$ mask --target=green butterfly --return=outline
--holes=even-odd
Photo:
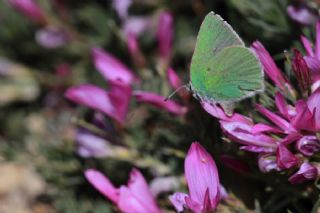
[[[264,89],[263,76],[263,72],[262,67],[257,57],[253,51],[246,47],[241,39],[228,23],[223,20],[219,15],[210,12],[205,18],[200,28],[194,53],[192,57],[190,72],[190,88],[196,98],[203,102],[208,102],[214,104],[220,104],[228,115],[233,113],[234,103],[243,99],[254,95]]]

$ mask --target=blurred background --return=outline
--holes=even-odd
[[[285,51],[294,47],[301,49],[299,37],[302,33],[313,38],[318,1],[262,0],[118,0],[47,0],[21,1],[1,0],[0,5],[0,190],[0,212],[6,213],[87,212],[117,212],[116,208],[95,190],[85,179],[83,173],[86,168],[97,168],[105,173],[117,186],[127,182],[129,171],[134,167],[139,168],[150,183],[157,178],[174,177],[172,187],[158,196],[158,204],[169,212],[174,210],[166,197],[174,191],[187,188],[183,179],[183,163],[185,155],[192,141],[200,141],[213,155],[218,165],[221,181],[226,188],[235,198],[235,209],[226,207],[223,212],[274,212],[309,212],[318,195],[314,187],[302,184],[293,188],[281,174],[261,174],[258,170],[255,156],[238,150],[238,145],[223,138],[217,121],[205,112],[197,101],[186,95],[175,95],[172,99],[189,109],[184,116],[174,116],[166,111],[132,100],[123,126],[87,107],[77,105],[65,98],[66,88],[82,84],[91,84],[107,89],[108,85],[96,68],[91,48],[99,47],[116,57],[139,77],[139,82],[133,86],[135,90],[152,91],[165,97],[174,91],[167,80],[166,69],[171,66],[186,85],[189,80],[189,66],[199,27],[204,16],[210,11],[220,14],[239,34],[248,46],[255,40],[261,41],[274,57],[279,66],[284,68]],[[305,4],[314,15],[307,24],[291,18],[287,11],[287,6]],[[225,166],[221,160],[223,154],[244,161],[249,170],[244,173]],[[99,145],[92,147],[79,137],[83,130],[99,137]],[[159,31],[173,36],[167,54],[159,44]],[[238,111],[249,111],[256,100],[245,100]],[[170,14],[169,26],[162,25],[161,18],[163,13]],[[31,2],[40,7],[30,12]],[[97,120],[103,123],[103,132],[96,124]]]

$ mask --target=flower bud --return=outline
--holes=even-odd
[[[319,151],[320,151],[320,141],[316,138],[318,137],[311,135],[310,135],[302,137],[300,140],[297,141],[296,146],[298,150],[299,151],[306,156],[311,156],[315,153]]]
[[[301,53],[296,49],[294,49],[294,57],[292,61],[292,69],[294,72],[296,76],[301,92],[308,91],[310,90],[311,80],[311,76],[310,71],[305,60],[304,59]]]

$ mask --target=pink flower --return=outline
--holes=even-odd
[[[270,111],[262,106],[258,104],[257,103],[256,107],[258,111],[266,117],[272,122],[279,128],[283,130],[283,132],[287,133],[296,132],[295,128],[285,119]]]
[[[294,49],[294,53],[295,53],[292,63],[292,70],[294,71],[297,81],[298,81],[301,92],[306,93],[307,96],[310,89],[311,83],[311,74],[306,62],[300,52],[296,49]]]
[[[237,113],[233,113],[231,116],[227,116],[224,111],[219,107],[210,103],[206,102],[201,102],[202,106],[205,110],[207,112],[214,117],[215,117],[223,121],[238,122],[240,122],[248,125],[252,125],[253,123],[251,119],[247,117]]]
[[[139,55],[140,53],[141,55],[139,46],[136,35],[130,32],[130,33],[127,34],[127,39],[128,49],[131,55],[134,55],[138,53]]]
[[[297,141],[296,146],[297,150],[299,151],[306,156],[311,156],[315,153],[320,151],[320,141],[316,136],[312,135],[303,136],[303,137]]]
[[[317,37],[314,51],[309,41],[304,37],[301,38],[309,56],[304,58],[299,52],[295,50],[295,55],[292,61],[292,68],[296,75],[300,89],[300,93],[294,90],[263,46],[258,42],[254,42],[252,47],[258,56],[263,66],[266,73],[275,84],[275,90],[280,89],[275,95],[273,111],[259,104],[255,106],[262,116],[259,120],[267,120],[271,123],[255,123],[253,119],[237,113],[228,116],[218,106],[207,103],[202,103],[203,108],[209,113],[220,120],[220,125],[223,131],[228,138],[243,145],[240,149],[252,152],[259,153],[258,161],[259,167],[262,172],[268,172],[272,170],[285,172],[286,170],[298,167],[302,161],[308,161],[307,158],[320,151],[320,143],[316,134],[320,129],[320,88],[312,90],[311,89],[316,83],[311,84],[310,77],[310,70],[312,75],[317,74],[310,67],[308,60],[312,57],[313,63],[316,62],[320,71],[320,22],[317,23]],[[286,100],[290,100],[294,104],[288,104]],[[296,100],[299,95],[304,98]],[[320,80],[320,78],[312,78],[313,82],[316,79]],[[295,146],[297,149],[290,149]]]
[[[93,85],[88,84],[72,87],[68,89],[65,93],[65,97],[74,102],[91,108],[102,112],[122,124],[124,123],[127,113],[131,97],[131,92],[132,92],[130,87],[120,82],[112,82],[110,91],[106,91],[103,89]]]
[[[136,78],[130,69],[121,62],[116,58],[110,54],[111,53],[106,52],[100,48],[93,48],[92,51],[92,57],[96,68],[106,80],[111,81],[119,81],[127,85],[131,85],[136,79]]]
[[[313,116],[314,123],[315,127],[313,127],[317,130],[320,130],[320,88],[319,88],[315,91],[314,91],[308,99],[307,103],[308,109],[312,112]]]
[[[9,0],[9,2],[14,8],[22,13],[28,18],[37,23],[44,23],[46,18],[42,9],[34,0]]]
[[[62,29],[52,26],[48,26],[50,27],[43,28],[37,31],[36,36],[36,40],[38,44],[45,48],[51,49],[52,48],[57,48],[61,47],[65,45],[69,42],[70,38],[67,32],[66,32]]]
[[[277,171],[281,171],[281,170],[277,164],[276,160],[276,156],[272,154],[260,154],[258,158],[258,165],[261,172],[266,173],[267,173],[273,170]]]
[[[287,12],[291,19],[301,24],[306,25],[312,24],[316,21],[317,17],[310,9],[303,5],[299,7],[296,7],[292,5],[289,5],[287,8]]]
[[[254,134],[252,131],[253,125],[249,125],[241,122],[234,122],[220,121],[220,123],[221,127],[226,135],[231,139],[248,147],[243,149],[248,149],[255,152],[257,151],[260,152],[260,151],[265,152],[273,151],[275,149],[276,145],[276,140],[273,138],[267,135],[262,133]]]
[[[117,188],[112,184],[108,178],[104,176],[101,172],[93,169],[90,169],[85,172],[85,176],[90,183],[102,194],[108,199],[112,201],[122,212],[129,213],[160,213],[161,211],[157,205],[156,202],[149,189],[147,183],[141,173],[137,169],[133,169],[130,174],[130,178],[128,182],[127,186],[123,185]]]
[[[81,129],[76,134],[77,149],[77,153],[82,157],[86,158],[93,157],[99,158],[108,156],[112,156],[112,153],[109,152],[111,151],[109,147],[110,146],[110,142],[103,138],[95,135],[88,131]]]
[[[318,21],[316,25],[316,37],[315,48],[313,49],[311,44],[309,40],[306,37],[302,36],[301,35],[301,39],[303,46],[304,46],[307,53],[307,57],[306,55],[304,58],[311,72],[312,78],[313,83],[315,84],[319,79],[318,79],[320,76],[320,21]]]
[[[244,145],[245,145],[242,149],[254,152],[271,152],[275,150],[276,146],[276,140],[269,136],[268,136],[262,132],[266,131],[277,132],[280,130],[279,129],[262,124],[254,125],[253,121],[249,118],[240,114],[234,112],[232,116],[227,116],[223,110],[218,106],[203,102],[202,106],[208,113],[217,118],[220,119],[220,125],[225,134],[229,136],[233,140]]]
[[[252,48],[259,58],[263,66],[264,70],[267,75],[281,90],[286,91],[286,89],[287,89],[291,90],[291,86],[289,84],[287,80],[283,75],[268,52],[264,47],[259,41],[257,41],[252,44],[251,48]]]
[[[122,30],[124,35],[128,35],[130,33],[135,34],[133,35],[138,36],[140,35],[144,32],[150,27],[151,23],[150,17],[144,16],[131,16],[126,19],[122,27]]]
[[[114,8],[118,15],[121,19],[126,19],[128,16],[128,10],[132,3],[132,0],[113,0],[112,3],[113,8]]]
[[[318,175],[319,172],[317,168],[311,164],[307,162],[304,162],[300,167],[300,169],[294,174],[289,178],[289,182],[293,184],[295,184],[303,182],[309,180],[316,179]]]
[[[158,22],[157,36],[159,47],[159,51],[160,57],[166,61],[167,59],[168,61],[171,56],[172,47],[173,35],[173,17],[171,13],[165,11],[160,14]]]
[[[208,152],[198,143],[194,142],[191,146],[186,157],[185,162],[185,175],[187,182],[189,190],[189,194],[180,193],[180,192],[174,194],[169,197],[170,200],[175,207],[178,212],[182,212],[184,208],[186,208],[198,213],[203,212],[209,212],[215,210],[220,200],[220,186],[218,172],[214,161]]]
[[[288,169],[298,165],[299,163],[299,159],[293,154],[289,151],[285,145],[281,144],[279,144],[276,155],[277,159],[277,165],[278,165],[280,169]]]
[[[182,106],[175,102],[171,100],[169,100],[165,101],[165,97],[159,95],[151,92],[138,91],[134,91],[133,94],[138,102],[142,102],[147,103],[156,107],[167,111],[174,114],[179,115],[183,115],[187,112],[187,108],[183,106]]]
[[[130,32],[128,32],[126,36],[127,42],[128,50],[133,60],[133,61],[137,67],[144,67],[145,65],[145,60],[144,56],[141,51],[140,48],[137,38],[137,37],[134,33]]]
[[[177,73],[171,68],[169,68],[167,72],[168,79],[171,86],[174,90],[175,90],[179,88],[183,85],[181,80]]]

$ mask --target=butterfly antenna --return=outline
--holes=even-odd
[[[183,89],[185,89],[189,91],[190,91],[189,84],[184,84],[186,85],[183,85],[178,88],[168,96],[164,99],[164,101],[168,101],[170,99],[178,92]]]

